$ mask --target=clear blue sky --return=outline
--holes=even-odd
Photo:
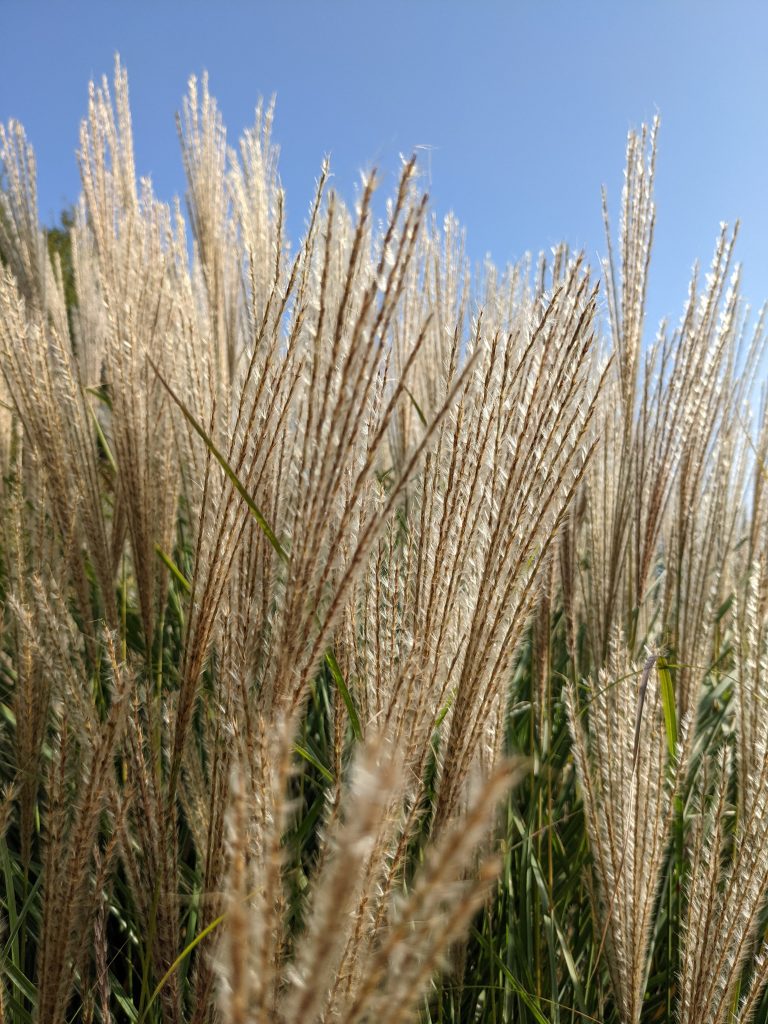
[[[41,217],[49,224],[78,191],[75,150],[90,77],[110,72],[116,50],[129,71],[138,171],[152,176],[158,195],[167,199],[184,188],[174,122],[189,74],[207,69],[232,141],[251,120],[258,96],[278,95],[274,139],[281,145],[281,177],[287,191],[291,235],[299,235],[322,156],[330,152],[337,188],[347,199],[353,195],[358,169],[376,164],[390,186],[400,154],[428,145],[432,202],[440,215],[452,209],[466,227],[472,258],[489,253],[501,264],[564,238],[594,259],[604,250],[600,217],[600,185],[607,184],[613,212],[618,208],[626,131],[659,112],[662,118],[657,180],[658,230],[651,282],[651,315],[680,314],[692,260],[708,262],[720,220],[743,220],[738,254],[745,267],[745,292],[756,307],[768,296],[768,5],[760,1],[710,3],[700,0],[505,3],[416,0],[247,3],[47,2],[0,0],[0,120],[16,117],[24,123],[38,156]]]

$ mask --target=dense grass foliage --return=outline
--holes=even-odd
[[[207,83],[191,80],[179,121],[188,213],[161,203],[135,173],[126,75],[118,63],[113,86],[92,86],[80,137],[81,201],[53,240],[39,228],[33,153],[19,124],[0,127],[0,460],[2,464],[0,555],[0,1022],[128,1021],[142,1024],[294,1022],[727,1022],[768,1021],[765,894],[768,890],[768,414],[753,410],[765,340],[740,300],[733,233],[722,227],[707,276],[694,274],[679,322],[647,341],[644,309],[653,235],[656,126],[630,135],[618,233],[613,235],[604,196],[607,256],[597,275],[564,247],[537,263],[471,273],[456,222],[436,223],[409,161],[380,221],[374,213],[375,176],[364,178],[353,210],[330,190],[323,165],[301,244],[289,246],[269,108],[232,150]]]

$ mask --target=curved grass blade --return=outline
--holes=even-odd
[[[296,753],[311,765],[332,785],[335,781],[334,776],[330,770],[320,761],[318,757],[305,747],[299,744],[295,744],[294,749]]]
[[[427,427],[427,420],[421,408],[409,388],[403,384],[402,386],[404,391],[410,399],[421,422],[422,426]]]
[[[231,466],[224,454],[220,451],[211,438],[186,405],[170,386],[154,362],[149,358],[150,364],[155,372],[166,391],[179,408],[190,425],[201,438],[210,452],[222,468],[230,481],[245,502],[265,536],[282,561],[287,563],[288,555],[263,514]]]
[[[199,943],[219,926],[225,920],[226,912],[216,918],[193,939],[182,951],[174,961],[160,980],[151,995],[139,1019],[139,1024],[144,1024],[147,1014],[157,997],[173,974]]]
[[[330,671],[334,681],[341,695],[347,709],[353,734],[357,740],[362,740],[363,736],[360,720],[351,694],[347,686],[340,668],[333,653],[330,649],[325,652],[325,661]]]
[[[660,656],[656,661],[656,666],[659,678],[660,690],[668,749],[670,757],[674,757],[677,743],[677,728],[675,698],[674,688],[671,674],[668,664],[664,658]]]
[[[173,559],[157,544],[155,544],[155,550],[157,555],[176,580],[187,593],[191,592],[191,584]]]

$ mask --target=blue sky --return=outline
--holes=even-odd
[[[391,187],[400,154],[419,148],[434,207],[440,215],[452,209],[467,228],[469,253],[477,261],[489,252],[500,265],[565,238],[595,261],[604,250],[600,212],[600,185],[607,184],[612,211],[618,211],[626,131],[659,112],[662,119],[657,178],[658,227],[651,280],[650,317],[679,316],[693,259],[708,263],[720,220],[742,219],[738,256],[744,263],[744,291],[755,307],[768,297],[768,6],[760,2],[599,2],[461,3],[454,0],[284,2],[280,3],[67,2],[0,0],[0,120],[22,120],[37,151],[41,217],[48,223],[79,191],[74,151],[90,78],[110,71],[116,50],[129,71],[138,172],[151,175],[158,195],[167,199],[184,188],[174,121],[189,75],[207,70],[232,142],[250,122],[258,96],[277,94],[275,132],[292,236],[299,236],[322,157],[330,152],[338,192],[351,199],[360,168],[380,167],[385,186]]]

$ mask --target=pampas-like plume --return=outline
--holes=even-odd
[[[519,277],[489,289],[486,309],[473,325],[470,346],[476,365],[436,435],[436,442],[405,505],[372,555],[366,577],[351,600],[345,624],[349,675],[355,676],[367,720],[388,722],[414,779],[422,777],[436,725],[445,721],[444,769],[438,785],[437,828],[458,811],[467,779],[480,761],[495,762],[502,737],[491,725],[503,711],[503,691],[552,554],[551,547],[595,444],[591,418],[603,377],[595,368],[591,351],[595,295],[578,261],[566,269],[561,283],[549,298],[533,305],[520,291]],[[454,299],[440,315],[450,343],[445,348],[430,328],[426,342],[438,354],[438,388],[426,389],[418,380],[414,406],[420,409],[453,390],[461,371],[462,299]],[[461,280],[461,270],[450,262],[444,273]],[[427,252],[436,244],[430,237]]]
[[[650,961],[650,944],[675,792],[683,775],[682,764],[670,763],[660,687],[655,670],[657,656],[649,655],[642,672],[632,665],[620,640],[612,650],[610,667],[585,685],[586,706],[582,709],[575,687],[567,686],[566,699],[597,887],[600,935],[604,937],[611,982],[623,1024],[639,1024]],[[678,753],[686,746],[682,735],[675,747]]]
[[[87,235],[92,234],[91,267],[75,266],[79,281],[95,272],[102,310],[98,319],[88,321],[82,337],[83,348],[101,355],[101,377],[90,386],[103,385],[111,407],[109,434],[117,470],[117,516],[122,512],[127,523],[146,644],[147,660],[151,661],[154,635],[166,596],[167,576],[156,555],[156,545],[165,551],[172,549],[175,534],[179,481],[178,460],[166,437],[170,432],[168,399],[149,363],[150,358],[163,368],[174,352],[178,320],[175,307],[178,299],[171,286],[171,256],[166,240],[171,232],[167,208],[156,202],[146,181],[139,196],[136,190],[126,73],[116,61],[114,111],[106,79],[100,89],[91,89],[88,118],[82,122],[79,154],[85,201],[78,229],[81,241],[75,250],[76,259],[86,255]]]
[[[513,335],[513,351],[494,344],[479,374],[486,371],[479,389],[458,412],[490,429],[487,436],[480,433],[468,445],[477,466],[469,474],[468,511],[463,525],[468,537],[477,542],[466,567],[469,598],[465,623],[467,649],[456,673],[455,694],[445,752],[445,768],[438,802],[438,823],[449,819],[459,806],[461,792],[495,714],[521,638],[538,598],[543,569],[552,554],[552,547],[597,441],[592,432],[592,417],[605,372],[593,372],[591,347],[595,295],[577,260],[549,302]],[[497,417],[478,416],[480,405],[498,408]]]
[[[736,689],[738,809],[732,853],[724,865],[724,850],[729,839],[726,833],[730,759],[725,749],[708,773],[703,773],[697,792],[699,811],[693,830],[682,963],[679,1024],[722,1024],[733,1019],[734,998],[743,968],[758,939],[758,927],[768,885],[768,730],[765,708],[768,697],[768,654],[765,613],[758,596],[765,593],[765,569],[763,564],[754,571],[749,581],[745,605],[736,611],[737,666]],[[764,943],[735,1018],[744,1024],[750,1021],[768,978]],[[707,774],[715,777],[708,792]]]
[[[71,345],[66,318],[58,322],[24,299],[10,270],[0,267],[0,365],[16,412],[35,457],[27,460],[27,473],[35,466],[42,478],[43,494],[59,536],[59,541],[69,563],[73,586],[84,622],[93,619],[87,578],[84,569],[84,552],[90,557],[99,582],[103,612],[110,626],[116,626],[117,616],[113,590],[113,577],[98,469],[98,459],[91,412],[79,378],[78,368]]]
[[[359,753],[343,803],[343,818],[331,821],[326,853],[313,879],[306,926],[290,959],[275,958],[276,948],[268,917],[258,908],[270,899],[271,891],[261,889],[258,852],[254,855],[251,836],[265,834],[260,812],[238,782],[229,821],[228,909],[218,953],[224,1011],[230,1024],[283,1021],[399,1022],[409,1020],[450,944],[460,936],[496,874],[496,867],[486,863],[477,876],[464,874],[484,837],[499,801],[520,774],[519,765],[501,765],[472,800],[468,811],[431,851],[427,865],[417,872],[409,892],[379,916],[373,913],[379,899],[379,885],[407,820],[402,814],[403,778],[396,749],[383,737],[371,737]]]
[[[87,669],[77,654],[78,635],[59,599],[49,600],[51,580],[45,588],[40,580],[35,581],[35,608],[31,618],[23,621],[25,628],[33,629],[40,649],[46,653],[47,669],[56,681],[54,746],[46,786],[47,808],[43,855],[43,911],[37,967],[37,1009],[41,1019],[56,1023],[65,1021],[68,1001],[91,950],[81,942],[84,934],[89,934],[94,913],[101,902],[101,892],[110,858],[102,858],[102,870],[92,872],[92,850],[99,834],[102,814],[113,802],[114,781],[113,764],[121,739],[131,676],[118,659],[112,636],[106,633],[102,642],[108,677],[104,680],[110,702],[102,717],[87,698]]]

